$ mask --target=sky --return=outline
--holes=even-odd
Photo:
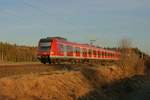
[[[150,0],[0,0],[0,41],[19,44],[20,45],[27,45],[36,46],[40,38],[55,36],[59,36],[64,37],[71,41],[82,43],[88,43],[92,40],[96,40],[94,44],[104,47],[111,47],[118,46],[120,40],[126,38],[133,42],[134,47],[138,47],[145,52],[150,54],[150,44],[149,46],[150,40]]]

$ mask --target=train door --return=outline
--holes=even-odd
[[[75,47],[75,55],[76,57],[80,57],[80,48],[79,47]]]
[[[92,56],[92,50],[90,48],[88,51],[88,57],[91,58]]]
[[[63,44],[59,44],[58,52],[58,56],[64,56],[64,45]]]

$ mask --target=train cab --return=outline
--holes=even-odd
[[[52,39],[48,38],[44,39],[40,39],[38,46],[38,52],[37,56],[38,54],[38,59],[43,63],[49,62],[50,58],[49,56],[50,56],[51,47],[52,43]]]
[[[51,62],[51,57],[53,57],[57,55],[57,50],[58,52],[57,48],[58,50],[58,45],[57,41],[58,39],[61,40],[66,40],[64,38],[58,37],[46,37],[48,38],[44,38],[40,39],[38,46],[38,51],[37,55],[39,60],[43,63],[45,64],[48,63],[50,64]]]

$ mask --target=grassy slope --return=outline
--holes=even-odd
[[[130,77],[136,74],[142,74],[141,72],[139,73],[135,72],[135,70],[129,70],[131,71],[125,74],[122,68],[114,66],[108,67],[100,67],[96,68],[90,67],[87,66],[78,71],[58,71],[53,74],[46,73],[23,75],[19,75],[11,77],[1,78],[0,81],[0,99],[17,99],[19,100],[24,99],[33,100],[38,99],[51,100],[55,99],[56,100],[66,100],[72,100],[81,98],[85,96],[96,89],[102,87],[115,81],[126,77]]]

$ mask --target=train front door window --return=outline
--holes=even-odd
[[[51,42],[41,42],[40,45],[40,50],[45,51],[46,51],[50,50],[51,46]]]

